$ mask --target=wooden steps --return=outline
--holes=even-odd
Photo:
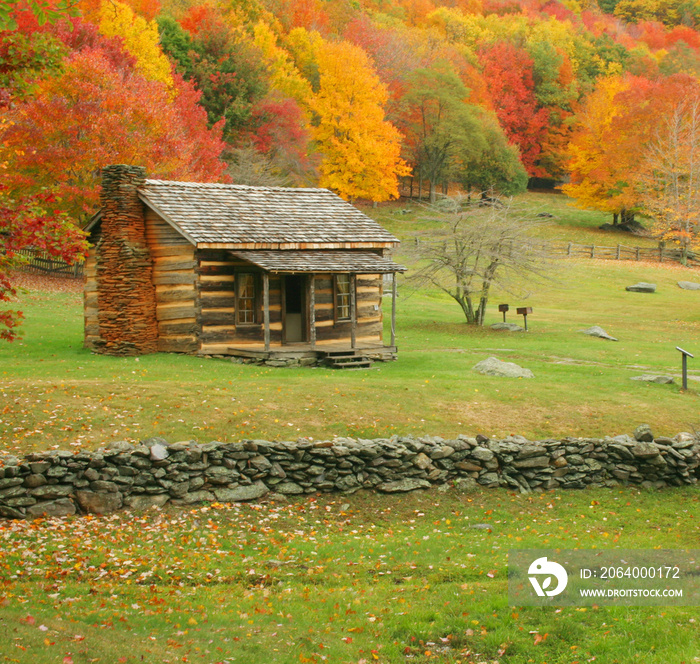
[[[366,357],[362,350],[352,349],[353,350],[333,351],[327,351],[323,352],[323,363],[330,368],[348,370],[370,369],[374,363],[370,358]]]

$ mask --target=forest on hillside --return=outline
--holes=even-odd
[[[0,102],[0,164],[3,168],[2,196],[16,205],[21,200],[83,222],[97,208],[100,167],[112,163],[141,164],[153,178],[269,185],[328,187],[348,200],[385,201],[406,194],[429,196],[450,186],[478,192],[492,188],[505,195],[523,190],[531,177],[570,181],[565,189],[582,204],[625,216],[639,209],[644,149],[660,139],[661,123],[680,111],[685,119],[700,76],[700,3],[695,0],[526,0],[158,0],[37,0],[0,5]]]

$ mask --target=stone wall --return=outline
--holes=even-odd
[[[293,442],[246,441],[235,443],[210,443],[180,442],[168,445],[163,439],[152,438],[135,445],[120,441],[94,452],[55,451],[29,454],[24,459],[8,456],[0,457],[0,515],[9,518],[34,518],[44,514],[54,516],[81,513],[106,513],[125,507],[140,509],[167,504],[188,505],[205,501],[232,502],[287,495],[321,492],[353,492],[363,488],[390,493],[458,483],[466,487],[502,487],[518,491],[632,484],[655,488],[696,483],[700,470],[700,438],[689,433],[654,438],[647,427],[641,426],[633,436],[530,441],[515,435],[502,440],[462,436],[450,441],[437,437],[393,437],[389,439],[359,440],[344,438],[320,442],[303,439]]]

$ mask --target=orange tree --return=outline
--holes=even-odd
[[[691,92],[700,89],[700,85],[694,77],[682,74],[652,79],[628,74],[604,79],[586,101],[579,116],[578,125],[569,147],[569,170],[572,181],[563,187],[564,192],[577,200],[577,206],[611,212],[616,223],[619,217],[623,222],[631,221],[642,208],[640,181],[642,173],[640,156],[653,138],[661,121],[672,113],[675,106]]]

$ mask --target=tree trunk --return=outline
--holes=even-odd
[[[614,212],[613,215],[613,225],[618,225],[619,219],[619,214],[616,212]]]
[[[436,201],[436,197],[435,184],[434,180],[431,179],[429,182],[429,202],[433,205]]]
[[[471,299],[468,295],[464,295],[459,293],[450,295],[457,301],[462,309],[468,325],[479,325],[476,312],[475,313]]]

